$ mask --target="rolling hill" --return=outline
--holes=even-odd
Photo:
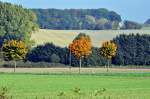
[[[32,34],[31,39],[35,41],[35,46],[43,44],[49,42],[53,43],[58,46],[64,47],[68,46],[69,42],[70,44],[74,38],[80,33],[84,33],[88,34],[91,38],[93,43],[93,46],[98,47],[100,46],[103,41],[110,40],[117,36],[117,35],[122,34],[128,34],[132,33],[137,34],[135,33],[144,34],[150,34],[150,30],[51,30],[41,29],[37,32]]]

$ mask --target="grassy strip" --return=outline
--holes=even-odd
[[[117,76],[124,77],[150,77],[150,72],[142,73],[108,73],[110,72],[106,73],[80,73],[82,74],[74,73],[12,73],[0,72],[0,75],[4,74],[11,75],[53,75],[64,76],[68,76],[66,75],[71,76],[80,76],[78,75],[83,76],[81,75],[86,76],[84,75],[89,76],[115,76],[119,77]]]

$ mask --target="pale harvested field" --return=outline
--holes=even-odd
[[[17,68],[16,71],[16,73],[78,73],[79,68]],[[136,69],[120,68],[110,68],[109,71],[111,73],[146,73],[150,72],[150,69]],[[81,71],[81,73],[89,73],[93,74],[94,73],[106,73],[106,68],[82,68]],[[13,72],[14,69],[12,68],[0,68],[0,72],[10,73]]]
[[[100,46],[103,41],[111,40],[117,36],[121,34],[132,34],[130,33],[138,34],[136,33],[143,34],[150,34],[150,30],[51,30],[41,29],[37,32],[32,34],[31,39],[35,41],[35,46],[37,45],[41,45],[48,42],[51,43],[53,43],[58,46],[65,47],[69,45],[76,36],[80,33],[85,33],[90,36],[92,40],[93,46],[98,47]]]

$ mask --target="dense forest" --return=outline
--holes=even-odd
[[[116,56],[113,60],[113,64],[120,65],[150,65],[150,35],[146,35],[146,34],[141,35],[137,34],[138,35],[131,34],[129,35],[121,35],[115,38],[114,39],[114,40],[116,43],[118,47],[117,55]]]
[[[121,22],[121,16],[118,14],[116,12],[107,10],[107,9],[102,8],[100,9],[66,9],[62,10],[58,9],[32,9],[36,14],[38,19],[38,23],[40,27],[40,28],[45,29],[68,29],[85,29],[94,30],[111,29],[118,29],[119,25],[119,22]]]

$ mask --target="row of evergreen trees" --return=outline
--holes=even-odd
[[[142,35],[136,34],[138,35],[131,34],[129,35],[121,35],[115,38],[114,40],[118,46],[118,49],[116,57],[113,60],[113,64],[122,65],[150,65],[150,35],[146,34]]]

